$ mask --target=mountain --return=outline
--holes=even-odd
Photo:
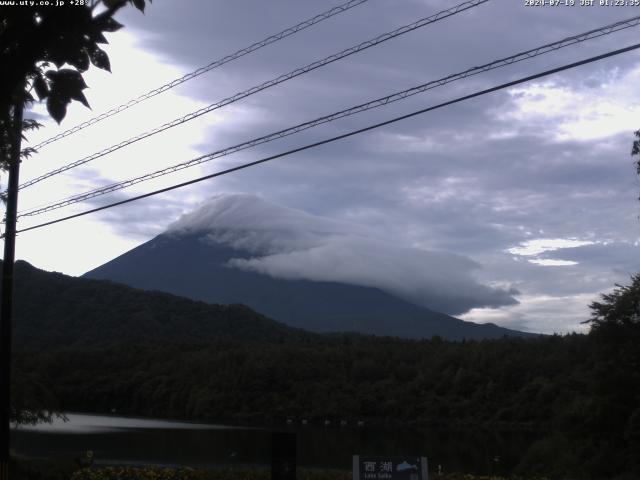
[[[454,340],[496,338],[506,335],[525,336],[529,334],[499,327],[493,324],[478,324],[467,322],[410,302],[379,288],[336,281],[325,281],[300,278],[280,278],[242,266],[257,259],[272,259],[291,250],[298,254],[310,245],[313,250],[318,243],[318,237],[310,236],[313,229],[307,228],[299,235],[302,216],[296,211],[284,211],[276,206],[268,205],[268,212],[261,211],[261,218],[269,218],[267,225],[255,221],[248,211],[248,206],[264,205],[254,197],[236,195],[210,204],[177,222],[166,232],[84,275],[85,278],[110,280],[146,290],[158,290],[201,301],[220,304],[243,304],[289,326],[317,332],[346,331],[411,338],[429,338],[435,335]],[[335,225],[316,224],[312,228],[327,231],[335,238]],[[245,220],[245,225],[235,228],[229,225],[229,218]]]
[[[317,335],[295,329],[269,319],[242,305],[214,305],[178,297],[167,293],[143,291],[111,282],[78,278],[40,270],[23,261],[17,261],[15,267],[14,312],[14,342],[18,349],[48,349],[60,347],[74,348],[147,343],[172,343],[199,344],[212,341],[238,341],[283,342],[317,340]]]

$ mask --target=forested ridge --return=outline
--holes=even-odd
[[[16,273],[14,309],[14,343],[18,349],[39,349],[48,350],[61,347],[90,347],[145,342],[181,341],[187,343],[213,340],[272,341],[289,341],[295,339],[320,339],[317,335],[276,322],[242,305],[217,305],[191,300],[162,292],[144,291],[108,281],[77,278],[58,273],[42,271],[22,260],[15,265]]]
[[[588,354],[588,338],[574,335],[529,341],[507,340],[456,343],[439,340],[411,341],[387,338],[355,339],[349,336],[321,345],[309,343],[263,343],[218,342],[203,344],[154,344],[88,349],[62,349],[47,353],[18,355],[21,364],[51,380],[51,388],[58,393],[64,409],[86,409],[88,405],[106,412],[115,407],[118,412],[204,420],[266,422],[305,418],[319,422],[328,419],[366,420],[370,423],[453,424],[463,426],[481,424],[512,426],[536,429],[567,401],[588,394],[588,381],[572,372],[579,360],[585,363],[584,374],[594,359]]]
[[[632,362],[637,361],[640,330],[637,325],[632,327],[613,326],[609,331],[587,336],[575,335],[528,339],[509,339],[474,342],[447,342],[437,339],[418,341],[349,337],[326,344],[216,342],[204,344],[151,344],[19,353],[15,358],[18,371],[26,371],[49,393],[60,410],[120,413],[183,419],[259,425],[272,424],[283,425],[288,417],[297,422],[304,418],[313,423],[365,420],[367,424],[412,425],[418,428],[452,428],[526,429],[539,433],[541,439],[522,455],[524,464],[531,473],[550,474],[580,473],[590,478],[609,477],[612,472],[638,472],[637,453],[640,449],[640,378]],[[602,335],[616,344],[601,345]]]
[[[32,319],[17,305],[17,343],[14,358],[14,407],[20,412],[47,409],[125,414],[250,425],[285,425],[288,418],[297,424],[304,418],[311,424],[366,421],[366,425],[411,426],[416,428],[477,429],[531,431],[537,439],[523,455],[517,472],[563,478],[610,478],[623,474],[640,476],[640,323],[637,316],[640,278],[635,276],[633,288],[621,288],[594,305],[591,334],[456,342],[439,339],[409,340],[348,334],[317,335],[283,326],[243,307],[206,305],[159,293],[151,294],[152,304],[140,302],[135,290],[106,282],[83,280],[65,293],[58,291],[69,307],[48,312],[47,318]],[[49,275],[24,265],[40,290],[49,288],[44,280]],[[114,312],[107,307],[115,295],[129,300],[129,307]],[[79,305],[98,305],[90,318],[81,318]],[[180,335],[177,327],[183,318],[191,333]],[[16,296],[29,295],[24,282]],[[60,275],[55,281],[66,282],[69,277]],[[200,336],[192,333],[203,328]]]

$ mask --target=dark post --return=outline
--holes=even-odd
[[[272,440],[271,480],[296,480],[297,437],[295,433],[272,433]]]
[[[19,101],[14,108],[13,117],[13,136],[11,148],[11,162],[9,166],[9,173],[6,206],[4,241],[4,252],[2,274],[2,286],[0,310],[0,450],[0,480],[8,480],[9,476],[10,422],[10,384],[11,362],[12,324],[13,276],[14,266],[17,206],[23,111],[23,104]]]

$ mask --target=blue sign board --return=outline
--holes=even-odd
[[[375,457],[355,455],[353,458],[353,480],[428,480],[428,467],[426,457],[407,456],[405,457]]]

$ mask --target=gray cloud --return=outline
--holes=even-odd
[[[331,258],[340,265],[348,258],[370,265],[373,260],[365,253],[378,252],[386,262],[407,268],[429,301],[444,303],[449,312],[457,309],[441,290],[434,301],[424,293],[432,291],[437,280],[449,276],[448,258],[460,283],[447,283],[459,303],[457,312],[479,305],[496,306],[498,315],[475,318],[540,331],[568,331],[584,318],[584,303],[638,269],[638,185],[629,152],[637,120],[617,110],[607,110],[612,103],[632,109],[640,100],[634,91],[640,55],[635,52],[538,81],[539,89],[503,91],[297,155],[100,215],[123,235],[144,239],[160,232],[178,214],[189,210],[200,200],[222,192],[252,192],[275,203],[308,212],[299,226],[319,221],[326,229],[294,240],[312,242],[299,246],[277,243],[287,236],[275,235],[268,255],[259,256],[241,266],[284,276],[315,271],[318,278],[332,273],[318,266],[318,258]],[[191,146],[201,154],[225,147],[374,98],[636,14],[635,8],[525,8],[521,2],[494,1],[254,96],[224,110],[225,120],[207,127],[205,140]],[[193,0],[152,4],[144,17],[129,9],[121,19],[147,49],[187,72],[329,7],[290,0],[281,2]],[[376,0],[179,87],[182,95],[210,103],[339,50],[452,5],[450,1],[406,1]],[[223,159],[193,170],[193,177],[309,143],[542,70],[634,43],[637,30],[633,29],[465,80],[360,116],[349,118]],[[535,238],[577,238],[601,243],[541,254],[540,259],[574,261],[574,266],[539,266],[509,253],[508,249]],[[408,248],[390,249],[370,239],[381,232]],[[521,291],[519,306],[509,306],[511,285]],[[411,270],[410,260],[434,266],[424,271]],[[349,281],[368,281],[349,272],[337,272]],[[351,252],[358,241],[369,247],[359,256]],[[389,277],[387,288],[400,282],[401,273]],[[606,130],[609,124],[625,121],[625,128]],[[265,248],[265,229],[256,237]],[[377,234],[357,233],[354,225]],[[459,297],[468,288],[470,299]]]
[[[579,264],[597,268],[608,269],[631,276],[635,271],[640,271],[640,246],[632,244],[612,241],[589,245],[577,248],[568,248],[543,254],[540,258],[559,259],[577,262]]]
[[[255,195],[218,195],[197,210],[184,216],[169,226],[168,232],[202,233],[210,242],[227,245],[254,254],[250,259],[238,258],[229,262],[229,266],[261,273],[280,278],[338,282],[379,288],[435,310],[453,314],[460,314],[477,307],[494,307],[517,304],[514,296],[518,291],[490,287],[477,283],[472,274],[480,265],[466,257],[446,252],[435,252],[403,246],[375,229],[348,222],[328,219],[264,201]]]

